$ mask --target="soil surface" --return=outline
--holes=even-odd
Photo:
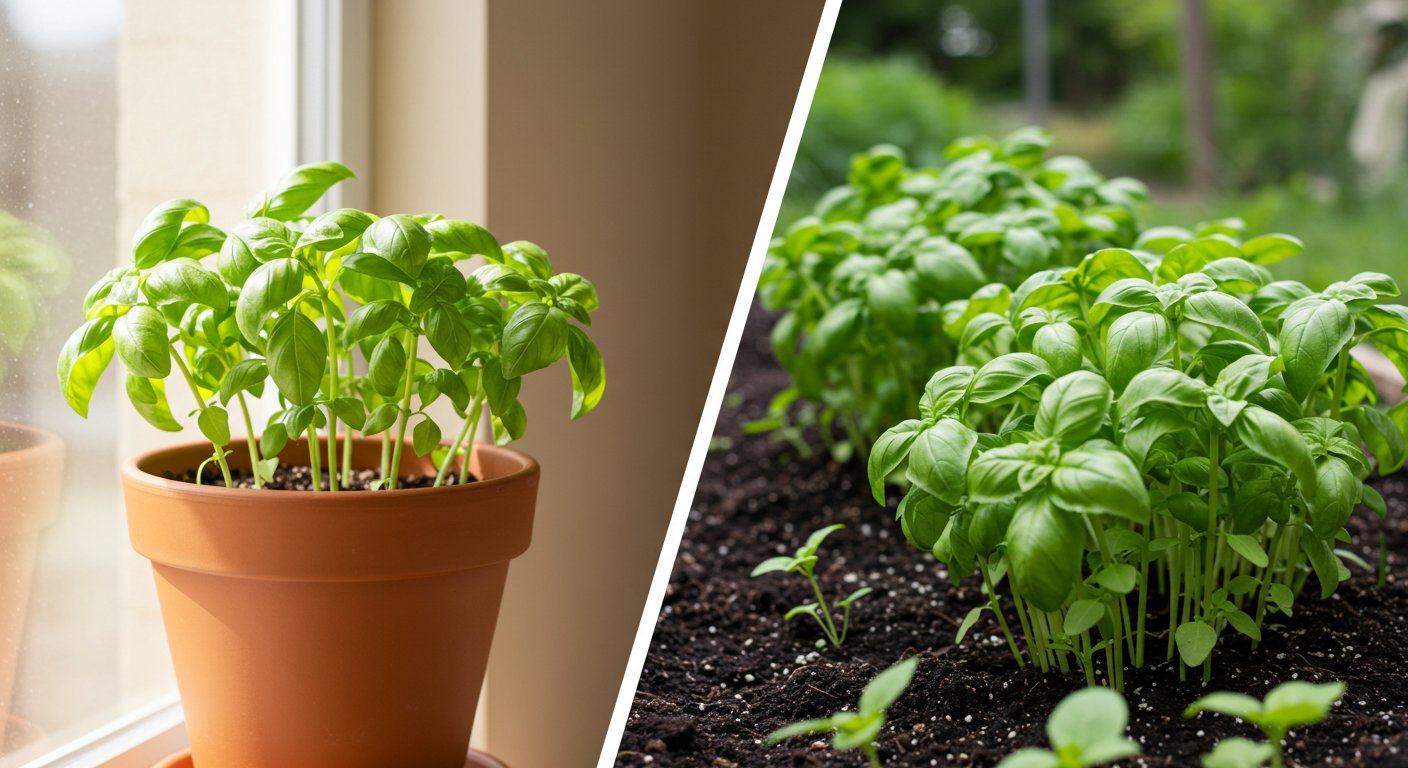
[[[281,464],[276,469],[272,480],[264,484],[264,490],[311,491],[313,474],[310,467]],[[369,490],[369,485],[380,478],[379,470],[352,470],[349,483],[342,483],[340,478],[339,490],[362,491]],[[434,486],[436,477],[434,473],[401,476],[398,481],[400,489],[428,488]],[[255,488],[253,475],[239,468],[231,468],[231,475],[234,487],[250,489]],[[224,482],[219,470],[208,466],[199,480],[199,484],[223,487]],[[197,484],[197,472],[193,470],[179,476],[169,476],[167,478]],[[444,485],[458,485],[458,472],[447,473]],[[327,489],[329,481],[328,471],[323,470],[321,474],[320,488]],[[468,482],[475,482],[476,478],[470,474]]]
[[[909,691],[893,707],[878,747],[886,766],[990,766],[1021,746],[1045,746],[1044,720],[1061,697],[1083,685],[1082,676],[1019,671],[988,613],[959,647],[951,643],[961,619],[984,599],[975,578],[955,588],[933,556],[909,547],[890,512],[873,503],[859,462],[839,466],[824,456],[800,457],[791,445],[763,436],[744,436],[743,425],[764,415],[769,398],[787,383],[767,348],[768,317],[755,307],[737,361],[618,756],[619,766],[863,766],[859,752],[835,752],[825,739],[797,739],[769,749],[761,745],[767,733],[786,724],[854,707],[861,690],[879,671],[911,655],[922,659]],[[1352,549],[1370,563],[1378,562],[1380,530],[1387,538],[1389,569],[1386,587],[1376,586],[1377,575],[1357,569],[1329,600],[1317,601],[1314,581],[1296,601],[1294,617],[1271,629],[1255,653],[1240,636],[1223,635],[1208,689],[1194,673],[1185,684],[1167,664],[1127,672],[1126,694],[1131,710],[1130,736],[1141,743],[1145,754],[1121,765],[1198,767],[1199,757],[1226,736],[1260,737],[1251,726],[1209,713],[1190,720],[1180,716],[1185,706],[1208,690],[1231,690],[1262,696],[1277,683],[1292,679],[1347,682],[1348,692],[1325,723],[1295,731],[1287,741],[1289,766],[1408,766],[1408,483],[1401,474],[1374,481],[1389,503],[1386,523],[1361,508],[1351,523]],[[767,557],[791,552],[814,529],[836,521],[847,525],[823,544],[819,579],[830,600],[867,585],[876,591],[855,605],[850,637],[842,649],[818,652],[819,629],[808,620],[782,621],[787,608],[811,600],[806,582],[782,573],[749,579],[751,568]],[[1151,657],[1162,663],[1163,640],[1151,644]]]

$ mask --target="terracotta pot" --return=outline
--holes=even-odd
[[[5,488],[0,497],[0,723],[8,718],[39,534],[55,520],[59,510],[65,447],[58,436],[27,426],[0,421],[0,488]]]
[[[456,768],[463,766],[509,561],[528,547],[539,471],[535,460],[507,448],[477,447],[472,468],[481,481],[462,486],[377,492],[255,491],[196,485],[163,478],[193,470],[210,452],[209,444],[191,444],[141,455],[122,469],[133,548],[151,560],[195,762],[203,768]],[[375,439],[354,441],[352,463],[359,469],[379,466],[382,445]],[[291,443],[281,457],[284,462],[307,465],[306,442]],[[427,471],[431,465],[408,452],[405,472]],[[246,446],[233,443],[231,465],[247,467]]]
[[[463,768],[508,768],[505,764],[491,756],[471,749]],[[195,768],[190,750],[184,750],[158,763],[154,768]]]

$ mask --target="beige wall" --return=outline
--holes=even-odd
[[[567,767],[595,764],[748,253],[819,18],[821,0],[698,0],[694,2],[518,0],[489,3],[489,223],[500,239],[531,239],[546,247],[558,269],[583,272],[596,282],[604,304],[593,331],[606,359],[608,387],[600,409],[570,425],[568,373],[562,366],[524,385],[531,426],[521,447],[539,457],[544,473],[533,547],[513,566],[490,671],[489,746],[510,765]]]

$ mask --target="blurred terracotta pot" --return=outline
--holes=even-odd
[[[464,764],[464,768],[508,768],[504,764],[491,756],[477,751],[471,750]],[[191,753],[188,749],[169,757],[157,764],[154,768],[195,768]]]
[[[34,563],[40,532],[55,521],[59,509],[65,446],[57,436],[34,428],[0,421],[0,488],[5,489],[0,496],[0,724],[8,718]]]
[[[463,766],[509,562],[529,545],[539,469],[534,459],[511,450],[477,446],[472,469],[481,481],[463,486],[375,492],[257,491],[195,485],[165,478],[191,471],[210,454],[204,442],[151,452],[128,463],[122,471],[133,548],[151,560],[194,758],[200,768],[455,768]],[[379,466],[382,445],[376,439],[354,441],[352,461],[356,468]],[[281,454],[284,462],[307,465],[307,444],[299,440]],[[407,452],[406,473],[428,471],[431,466]],[[231,465],[248,467],[245,446],[234,444]]]

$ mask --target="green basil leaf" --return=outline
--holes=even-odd
[[[1042,326],[1037,330],[1033,339],[1032,348],[1033,353],[1045,360],[1055,375],[1062,376],[1078,370],[1082,362],[1079,336],[1075,328],[1070,323],[1058,322]]]
[[[302,266],[294,259],[277,259],[261,265],[249,276],[240,292],[236,305],[236,321],[243,336],[251,345],[260,346],[260,334],[264,325],[275,311],[282,309],[300,292],[303,282]]]
[[[158,379],[151,379],[134,376],[129,374],[126,378],[126,392],[130,401],[139,415],[150,424],[160,430],[170,432],[178,432],[183,428],[173,417],[165,392],[164,380]]]
[[[268,422],[260,438],[260,452],[262,456],[276,458],[282,452],[287,443],[289,438],[287,429],[283,422],[275,417]]]
[[[1347,307],[1340,301],[1313,297],[1298,301],[1286,309],[1282,316],[1282,324],[1279,335],[1281,357],[1285,362],[1285,374],[1287,389],[1299,400],[1304,400],[1352,338],[1353,332],[1353,320]]]
[[[63,393],[63,398],[75,412],[86,419],[90,401],[99,381],[113,356],[113,317],[95,317],[78,327],[59,350],[59,388]]]
[[[1183,316],[1185,320],[1192,320],[1232,334],[1254,345],[1263,352],[1269,349],[1266,332],[1256,314],[1245,304],[1234,297],[1219,292],[1210,291],[1190,295],[1184,303]]]
[[[1337,560],[1330,546],[1326,541],[1314,536],[1300,536],[1301,549],[1305,553],[1320,584],[1320,599],[1327,599],[1335,590],[1340,580],[1340,573]]]
[[[435,422],[426,417],[416,424],[413,430],[413,446],[415,453],[419,456],[425,456],[429,454],[441,443],[441,430]]]
[[[1012,353],[997,357],[982,366],[977,372],[970,387],[969,398],[971,402],[983,404],[994,402],[1010,396],[1028,385],[1051,377],[1051,370],[1044,359],[1029,353]]]
[[[231,441],[228,412],[220,406],[208,406],[200,411],[198,418],[198,426],[203,435],[215,446],[225,446]]]
[[[502,356],[504,375],[508,377],[516,377],[545,367],[563,356],[567,352],[568,326],[565,315],[561,311],[540,302],[530,302],[519,307],[513,314],[504,330],[502,345]]]
[[[900,332],[906,332],[914,327],[917,313],[917,303],[908,278],[904,272],[892,269],[872,277],[867,283],[867,305],[873,317],[883,325]]]
[[[400,340],[392,336],[387,336],[380,341],[374,349],[368,367],[368,378],[374,390],[383,397],[393,397],[398,395],[401,389],[407,366],[407,354]]]
[[[503,246],[504,263],[527,277],[535,277],[546,281],[552,274],[552,268],[545,251],[537,245],[526,241],[514,241]]]
[[[396,328],[407,328],[412,322],[412,317],[404,306],[398,302],[387,300],[372,301],[360,307],[350,316],[342,337],[342,342],[350,347],[364,340],[380,336]]]
[[[886,480],[904,460],[922,428],[922,422],[915,419],[908,419],[886,430],[876,442],[868,458],[867,471],[872,495],[879,504],[885,505],[884,485]]]
[[[388,281],[414,287],[416,283],[415,279],[390,260],[374,253],[353,253],[343,258],[342,266],[345,271],[356,273],[381,281]]]
[[[1133,377],[1119,398],[1118,409],[1122,419],[1130,419],[1143,407],[1152,403],[1188,408],[1202,406],[1210,390],[1205,384],[1177,370],[1169,368],[1152,368]]]
[[[1060,508],[1083,513],[1112,515],[1143,523],[1149,519],[1150,501],[1142,476],[1131,460],[1120,451],[1087,445],[1062,455],[1051,477],[1052,501]]]
[[[1201,271],[1213,279],[1220,289],[1229,293],[1240,294],[1252,294],[1272,281],[1270,272],[1263,267],[1242,258],[1224,258],[1210,262]]]
[[[1210,654],[1217,641],[1217,633],[1212,626],[1202,621],[1181,623],[1175,633],[1175,639],[1180,657],[1184,664],[1194,667],[1201,665]]]
[[[1327,457],[1316,463],[1316,483],[1313,493],[1308,496],[1309,506],[1309,515],[1312,531],[1322,539],[1329,539],[1344,527],[1361,496],[1362,484],[1345,462],[1333,457]]]
[[[1098,375],[1087,371],[1077,371],[1056,380],[1043,391],[1036,415],[1035,426],[1037,433],[1044,436],[1060,438],[1062,443],[1069,446],[1083,443],[1098,433],[1104,425],[1113,402],[1113,394],[1109,384]]]
[[[473,342],[470,330],[461,315],[453,309],[442,305],[431,307],[425,316],[425,329],[426,337],[437,353],[452,367],[461,368],[472,350]],[[506,357],[509,353],[509,336],[506,328],[504,342],[504,353]],[[564,332],[566,325],[565,317],[562,322]]]
[[[1290,470],[1300,484],[1302,495],[1309,499],[1314,496],[1316,485],[1316,470],[1304,438],[1296,428],[1279,416],[1259,406],[1249,406],[1244,408],[1234,425],[1234,433],[1238,440],[1254,453]]]
[[[326,252],[336,251],[360,237],[373,221],[372,217],[366,213],[352,208],[340,208],[320,215],[307,225],[298,238],[297,247],[302,248],[307,247]]]
[[[226,405],[241,392],[250,391],[257,397],[262,395],[264,384],[269,374],[265,361],[257,359],[247,359],[235,363],[226,373],[219,386],[219,400],[222,405]]]
[[[976,373],[976,369],[970,366],[950,366],[935,373],[926,384],[919,405],[921,415],[926,419],[932,419],[947,414],[954,405],[961,401]]]
[[[1054,611],[1061,607],[1079,579],[1083,549],[1083,532],[1076,517],[1056,509],[1046,494],[1033,494],[1022,499],[1007,532],[1006,547],[1007,559],[1016,591],[1039,610]]]
[[[137,305],[118,318],[112,327],[112,338],[116,347],[116,353],[130,374],[138,377],[163,379],[170,374],[172,363],[171,356],[172,350],[167,334],[169,329],[161,313],[149,306]]]
[[[493,414],[502,417],[509,413],[517,399],[521,385],[521,377],[515,376],[505,376],[500,360],[494,359],[485,364],[482,379],[486,395],[486,399]]]
[[[504,445],[514,440],[520,439],[526,431],[526,412],[521,403],[516,400],[510,404],[508,409],[501,414],[493,414],[492,422],[496,445]]]
[[[1029,443],[1016,443],[982,452],[972,460],[967,472],[967,490],[970,502],[1005,502],[1036,488],[1050,475],[1059,456],[1059,448],[1052,440]]]
[[[501,246],[491,233],[480,225],[468,221],[451,219],[442,219],[426,225],[426,230],[431,234],[431,253],[448,254],[456,261],[482,255],[491,263],[503,263],[504,256]]]
[[[246,205],[244,212],[246,219],[261,216],[283,221],[293,220],[301,216],[334,185],[342,180],[354,178],[354,174],[344,166],[335,162],[325,161],[300,166],[291,171],[271,194],[262,194]]]
[[[1289,235],[1281,234],[1269,234],[1247,240],[1241,247],[1241,255],[1254,264],[1267,265],[1277,262],[1303,251],[1305,246],[1299,239]]]
[[[977,439],[977,434],[956,419],[946,418],[919,434],[910,448],[907,476],[912,483],[937,499],[950,504],[956,504],[966,489],[966,473]]]
[[[148,276],[143,286],[144,293],[156,306],[200,304],[223,312],[228,305],[229,297],[224,284],[217,275],[205,269],[196,261],[184,257],[160,263]]]
[[[382,257],[402,273],[412,279],[409,284],[413,285],[427,261],[431,244],[430,234],[411,215],[397,214],[379,219],[368,227],[362,235],[362,251]]]
[[[806,351],[821,365],[834,360],[849,349],[859,336],[862,328],[863,308],[859,300],[853,298],[840,301],[824,314],[810,334],[805,344]]]
[[[915,273],[925,294],[932,295],[941,301],[949,301],[967,297],[988,282],[987,276],[967,249],[943,237],[930,237],[914,246],[913,255]]]
[[[217,262],[217,269],[229,284],[238,287],[243,286],[251,275],[262,263],[289,258],[292,254],[292,234],[284,223],[273,219],[262,217],[244,221],[237,225],[223,243]]]
[[[353,429],[360,430],[366,425],[366,411],[362,401],[355,397],[343,396],[333,400],[331,404],[332,409],[337,418]]]
[[[371,436],[383,432],[394,425],[400,414],[399,406],[395,403],[383,403],[372,410],[361,427],[356,429],[365,436]]]
[[[1371,405],[1366,405],[1347,410],[1346,415],[1356,427],[1375,458],[1380,474],[1389,474],[1395,472],[1404,465],[1408,452],[1404,434],[1399,427],[1387,413]]]
[[[328,352],[324,335],[312,320],[299,312],[288,312],[275,322],[269,337],[267,364],[270,373],[281,394],[293,405],[310,405],[316,399],[328,365]]]
[[[175,199],[164,202],[149,213],[137,230],[133,242],[133,256],[135,265],[142,269],[149,269],[171,257],[175,251],[184,223],[205,224],[209,222],[209,213],[205,206],[196,201],[188,199]]]
[[[1165,317],[1159,314],[1135,310],[1116,319],[1109,329],[1106,340],[1106,372],[1114,389],[1120,392],[1135,375],[1153,366],[1172,350],[1175,342],[1173,330]]]
[[[568,327],[568,358],[570,367],[573,393],[571,418],[575,420],[594,409],[600,402],[603,396],[606,380],[603,359],[596,346],[582,330],[573,326]]]

